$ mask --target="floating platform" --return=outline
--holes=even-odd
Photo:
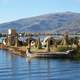
[[[27,57],[31,57],[44,58],[69,58],[73,57],[74,53],[74,51],[73,50],[69,50],[65,52],[44,52],[32,53],[26,53]]]

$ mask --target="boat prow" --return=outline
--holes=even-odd
[[[31,57],[31,52],[26,51],[26,55],[27,57]]]
[[[31,53],[26,53],[27,57],[31,57]]]

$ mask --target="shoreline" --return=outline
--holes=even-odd
[[[2,49],[8,51],[12,54],[14,54],[20,56],[28,57],[33,58],[54,58],[52,59],[56,58],[67,59],[65,58],[72,59],[80,59],[80,53],[79,55],[77,48],[76,50],[71,52],[68,54],[67,55],[66,51],[62,51],[52,52],[48,52],[45,50],[44,49],[38,50],[35,49],[35,51],[31,51],[30,56],[27,56],[28,53],[26,53],[26,49],[28,48],[24,47],[20,46],[22,47],[9,46],[11,47],[7,46],[5,47],[0,45],[0,49]]]
[[[0,46],[0,49],[3,49],[9,51],[11,53],[17,55],[26,57],[24,56],[28,57],[35,58],[72,58],[73,56],[72,51],[71,53],[63,52],[46,52],[48,51],[44,52],[36,52],[38,51],[32,52],[31,51],[30,56],[27,56],[28,53],[26,53],[26,50],[24,50],[19,47],[5,47],[1,48]]]

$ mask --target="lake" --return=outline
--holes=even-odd
[[[38,59],[36,58],[31,60],[24,57],[19,56],[15,55],[3,50],[0,50],[0,80],[80,80],[80,61],[70,60],[63,59],[65,60],[57,59]]]

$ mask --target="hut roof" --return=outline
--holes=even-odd
[[[30,40],[31,41],[36,41],[36,39],[31,37],[29,38],[27,38],[26,41]]]
[[[24,42],[26,42],[26,37],[19,37],[18,40]]]
[[[48,37],[45,37],[43,42],[45,42],[49,39],[53,40],[55,39],[51,36],[46,36]]]

